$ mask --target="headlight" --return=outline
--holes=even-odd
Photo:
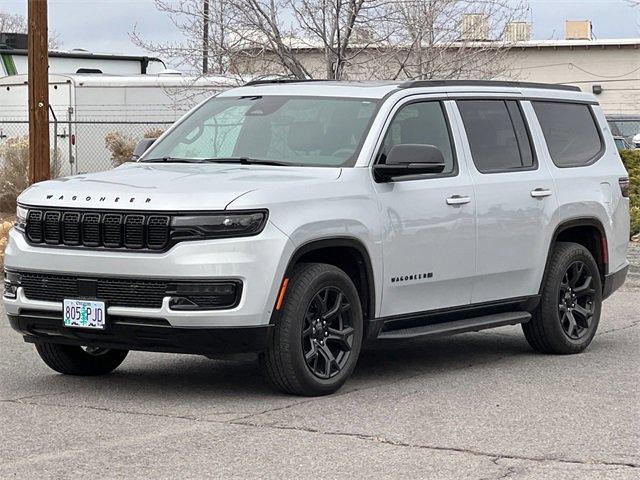
[[[16,211],[16,219],[15,228],[21,231],[24,231],[26,227],[27,218],[28,214],[28,209],[25,208],[19,205],[18,204]]]
[[[173,217],[171,238],[176,241],[217,238],[251,236],[259,234],[264,228],[268,215],[266,211],[254,211],[250,212],[236,212],[182,216]]]

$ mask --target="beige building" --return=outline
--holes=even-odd
[[[460,68],[462,78],[496,78],[535,82],[572,84],[579,86],[582,90],[594,93],[608,115],[636,116],[640,121],[640,38],[596,40],[592,38],[590,21],[567,21],[564,40],[528,40],[531,29],[529,23],[517,22],[507,26],[506,41],[477,40],[484,37],[482,23],[477,18],[469,18],[471,38],[443,46],[437,45],[430,47],[444,71],[452,71],[440,78],[452,78],[462,62],[466,68]],[[348,79],[370,79],[419,77],[420,71],[400,72],[395,61],[404,55],[402,46],[381,48],[370,48],[362,50],[345,71]],[[308,42],[298,39],[291,42],[296,55],[314,78],[326,78],[327,70],[324,51]],[[278,62],[274,62],[274,56],[268,52],[251,56],[236,66],[242,73],[253,75],[286,74]],[[433,77],[439,78],[437,70]]]
[[[635,39],[603,40],[526,41],[517,43],[507,53],[504,60],[508,75],[518,80],[551,83],[564,83],[579,86],[582,90],[594,93],[607,114],[640,115],[640,38]]]

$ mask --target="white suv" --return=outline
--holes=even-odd
[[[139,161],[105,172],[38,183],[19,196],[18,225],[11,232],[6,254],[4,302],[11,326],[32,343],[48,366],[59,372],[78,375],[104,374],[118,367],[130,349],[215,355],[258,351],[267,375],[279,389],[295,394],[316,395],[336,391],[352,373],[364,342],[458,333],[520,323],[532,348],[545,353],[568,354],[583,351],[595,336],[603,300],[625,281],[629,232],[628,178],[602,110],[593,96],[568,86],[476,81],[417,81],[405,83],[251,82],[202,103],[155,142]]]

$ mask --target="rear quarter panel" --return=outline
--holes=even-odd
[[[618,180],[627,174],[618,152],[611,132],[601,107],[596,105],[592,108],[602,135],[605,148],[600,158],[593,164],[581,167],[559,168],[554,164],[544,141],[542,151],[538,153],[543,156],[550,168],[554,184],[554,192],[558,206],[550,224],[555,227],[546,233],[550,241],[556,227],[567,221],[583,218],[596,219],[602,224],[607,238],[609,264],[608,273],[615,272],[627,264],[626,257],[630,231],[629,218],[629,200],[621,195]],[[543,133],[535,116],[532,127],[540,138],[544,139]]]

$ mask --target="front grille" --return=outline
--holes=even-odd
[[[151,216],[148,221],[147,234],[148,232],[147,239],[149,248],[156,249],[162,249],[169,239],[169,218],[164,216]]]
[[[43,215],[42,211],[34,210],[30,210],[28,214],[27,219],[26,232],[28,237],[32,242],[37,243],[41,243],[43,239],[43,232],[42,219]]]
[[[239,281],[223,281],[211,282],[195,280],[183,281],[112,278],[91,278],[29,272],[19,272],[19,282],[27,299],[52,302],[61,302],[65,299],[95,298],[105,302],[109,306],[143,308],[161,308],[164,297],[169,297],[181,299],[185,298],[190,302],[195,302],[195,306],[204,309],[232,308],[238,304],[242,288]],[[218,286],[223,289],[217,295],[202,295],[202,291]]]
[[[28,239],[31,243],[53,245],[78,246],[97,248],[102,247],[110,249],[143,249],[164,250],[169,244],[171,219],[168,215],[146,214],[128,214],[117,212],[110,212],[106,213],[50,210],[30,210],[27,219],[26,231]]]
[[[83,279],[77,277],[35,273],[21,273],[21,284],[28,299],[53,302],[61,302],[65,299],[74,299],[92,296],[106,302],[110,306],[149,308],[160,308],[167,291],[167,282],[130,279],[100,279],[95,282],[96,290],[93,295],[87,295],[87,291],[81,291]]]
[[[54,211],[49,211],[44,213],[44,239],[47,244],[51,244],[56,245],[60,243],[60,239],[61,237],[60,233],[61,227],[60,220],[61,216],[60,212]]]
[[[62,240],[65,245],[75,246],[80,244],[81,234],[80,221],[82,216],[77,212],[65,212],[62,217]]]

